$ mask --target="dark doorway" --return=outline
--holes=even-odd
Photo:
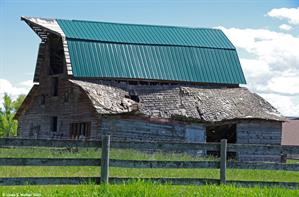
[[[58,84],[59,86],[58,82],[59,83],[58,77],[53,77],[52,80],[52,95],[54,96],[58,96]]]
[[[53,132],[57,132],[58,118],[57,116],[53,116],[52,118],[51,116],[51,131]]]
[[[236,124],[224,124],[226,125],[210,126],[206,127],[206,141],[209,142],[220,142],[222,138],[223,139],[227,139],[227,142],[230,143],[236,143]],[[217,151],[207,151],[207,153],[208,155],[219,156],[219,152]],[[231,159],[235,158],[236,154],[235,152],[228,152],[228,158],[232,158]]]
[[[91,126],[91,122],[81,122],[79,123],[71,123],[70,126],[70,137],[73,139],[86,139],[90,137]]]

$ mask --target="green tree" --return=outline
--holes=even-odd
[[[19,95],[17,99],[13,102],[14,112],[15,114],[18,109],[19,109],[26,97],[26,95]]]
[[[13,119],[16,112],[18,110],[25,98],[25,95],[20,95],[14,102],[11,98],[11,97],[6,94],[4,94],[3,99],[3,108],[0,108],[0,136],[3,137],[16,136],[17,132],[17,128],[18,124],[16,120]]]

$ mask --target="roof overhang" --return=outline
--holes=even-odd
[[[63,31],[55,19],[43,18],[29,17],[23,16],[22,15],[21,20],[25,21],[28,25],[41,39],[42,44],[46,42],[49,34],[54,34],[60,36],[62,39],[65,58],[67,69],[67,74],[69,75],[73,75],[72,70],[67,41],[66,42],[66,37]],[[41,61],[39,58],[36,65],[36,71],[38,71],[40,67]],[[34,82],[39,82],[38,77],[39,73],[35,73],[34,80]],[[43,56],[43,54],[39,54],[43,51],[39,49],[39,52],[38,57]]]
[[[41,38],[42,42],[44,42],[46,41],[49,34],[51,33],[55,34],[59,36],[65,37],[65,36],[62,30],[58,24],[55,19],[51,19],[39,18],[22,16],[21,19],[21,20],[25,21],[36,34]]]

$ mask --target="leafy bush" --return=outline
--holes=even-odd
[[[11,97],[6,94],[4,94],[3,99],[3,108],[0,107],[0,137],[4,137],[15,136],[17,135],[17,130],[18,124],[17,120],[14,119],[14,117],[17,111],[21,105],[25,98],[25,95],[20,95],[17,99],[13,101]]]

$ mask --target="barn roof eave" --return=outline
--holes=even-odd
[[[67,74],[71,76],[73,75],[70,57],[68,48],[68,44],[66,40],[66,37],[63,31],[60,27],[56,20],[56,19],[32,17],[24,16],[23,16],[22,15],[21,20],[25,21],[28,25],[41,39],[41,45],[42,45],[47,41],[48,35],[52,33],[61,37],[64,51],[65,59],[67,69]],[[37,61],[34,78],[33,82],[39,82],[39,70],[41,61],[37,58]],[[40,56],[40,49],[38,53],[38,57]]]
[[[17,111],[13,118],[13,119],[18,120],[19,118],[23,113],[30,105],[33,100],[33,98],[36,94],[38,90],[39,85],[35,84],[33,86],[25,98],[23,102]]]

